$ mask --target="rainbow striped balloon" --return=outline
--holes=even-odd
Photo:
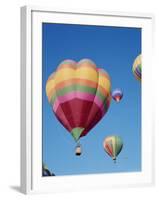
[[[110,79],[107,73],[102,69],[97,68],[94,62],[88,59],[84,59],[77,62],[70,60],[65,60],[61,63],[60,63],[55,72],[51,74],[47,81],[46,86],[46,93],[49,101],[52,107],[53,112],[57,118],[61,123],[72,135],[76,142],[80,137],[85,136],[99,121],[104,115],[107,111],[109,107],[111,99],[111,84]]]
[[[116,158],[121,151],[123,147],[123,143],[121,138],[118,136],[109,136],[105,138],[103,144],[104,149],[113,160],[116,160]]]
[[[134,75],[137,80],[141,81],[141,75],[142,67],[141,54],[137,56],[133,64],[132,70]]]

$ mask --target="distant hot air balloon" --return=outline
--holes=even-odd
[[[119,89],[115,89],[112,93],[112,98],[117,102],[118,102],[122,99],[123,95],[123,92]]]
[[[134,75],[137,80],[141,81],[141,78],[142,74],[141,76],[142,68],[142,64],[141,55],[142,54],[138,55],[134,61],[132,69]]]
[[[42,167],[42,176],[55,176],[55,174],[51,173],[47,167],[47,166],[43,164]]]
[[[113,160],[116,161],[116,158],[121,151],[123,147],[123,143],[121,138],[118,136],[116,136],[112,135],[114,136],[109,136],[104,139],[103,145],[104,149],[110,157],[112,157]]]
[[[46,92],[48,100],[52,107],[53,112],[57,118],[65,128],[69,131],[76,142],[78,142],[80,138],[84,136],[98,123],[108,110],[110,104],[111,98],[111,84],[110,79],[107,73],[102,69],[97,68],[94,62],[88,59],[83,59],[82,61],[76,62],[72,60],[66,60],[61,63],[60,64],[55,72],[51,74],[47,81],[46,86]],[[77,146],[79,151],[79,144],[78,146]]]

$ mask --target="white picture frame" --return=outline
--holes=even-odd
[[[135,186],[152,185],[154,182],[154,158],[153,154],[154,150],[153,111],[152,104],[152,71],[153,67],[152,62],[152,51],[153,29],[153,16],[150,14],[122,13],[99,11],[94,11],[72,10],[68,11],[64,9],[56,10],[48,8],[34,7],[26,6],[21,8],[21,191],[26,194],[30,193],[49,192],[74,191],[79,190],[85,190],[89,189],[125,186]],[[41,107],[42,103],[42,93],[41,89],[42,79],[42,65],[41,52],[42,48],[41,33],[41,22],[71,23],[76,24],[101,25],[136,27],[142,27],[142,56],[144,68],[142,72],[143,77],[142,82],[142,171],[140,172],[103,174],[53,177],[41,177],[42,153],[42,111]]]

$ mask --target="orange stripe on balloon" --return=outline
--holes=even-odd
[[[107,145],[106,143],[105,148],[107,149],[107,153],[111,156],[113,156],[113,153],[111,148],[108,143]]]
[[[84,79],[78,79],[74,78],[76,79],[72,79],[64,81],[55,86],[56,89],[61,89],[66,86],[72,85],[73,84],[77,84],[81,83],[81,84],[85,85],[85,84],[94,88],[96,88],[98,84],[99,83],[91,81]]]

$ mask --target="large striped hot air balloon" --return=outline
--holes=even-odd
[[[118,156],[121,151],[123,147],[123,143],[121,138],[118,136],[116,136],[112,135],[114,136],[109,136],[104,139],[103,145],[104,149],[110,157],[112,157],[113,160],[116,161],[116,157]]]
[[[66,60],[61,63],[60,64],[55,72],[51,74],[46,84],[46,93],[49,101],[52,107],[53,112],[57,118],[65,128],[69,131],[76,142],[82,137],[86,135],[101,119],[107,111],[109,107],[111,99],[111,84],[110,79],[107,73],[103,69],[97,68],[94,62],[88,59],[83,59],[82,61],[76,62],[72,60]]]
[[[141,76],[142,68],[142,64],[141,55],[142,54],[138,55],[134,61],[132,69],[134,75],[137,80],[141,81],[141,78],[142,74]]]

